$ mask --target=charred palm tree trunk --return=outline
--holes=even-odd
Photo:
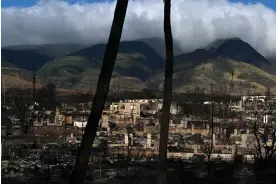
[[[70,184],[80,184],[84,183],[84,180],[88,163],[89,157],[93,142],[95,138],[99,122],[101,117],[105,102],[108,92],[113,70],[118,51],[123,27],[126,13],[128,4],[128,0],[117,0],[116,9],[115,7],[114,17],[109,38],[104,57],[102,66],[97,85],[97,89],[95,95],[93,99],[91,111],[88,120],[87,125],[84,132],[81,145],[77,155],[76,161],[73,172],[70,179]]]
[[[164,82],[163,99],[162,114],[160,117],[161,129],[160,133],[159,154],[159,175],[160,173],[159,183],[166,184],[167,182],[167,178],[166,173],[167,165],[166,160],[167,162],[167,145],[168,137],[169,123],[170,109],[172,98],[172,87],[173,65],[173,41],[171,29],[170,15],[171,1],[172,0],[164,0],[164,32],[165,36],[166,52],[166,57],[165,78]]]
[[[214,144],[216,144],[212,141],[214,141],[213,137],[214,133],[214,98],[213,85],[211,85],[211,100],[212,98],[211,107],[211,142],[210,149],[208,150],[209,152],[207,156],[208,158],[208,175],[210,178],[211,174],[211,156],[214,148]]]

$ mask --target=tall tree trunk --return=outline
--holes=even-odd
[[[160,117],[161,130],[160,131],[159,153],[159,184],[166,184],[167,182],[166,169],[167,171],[167,145],[168,137],[169,123],[170,109],[172,98],[172,87],[173,65],[173,41],[171,29],[170,15],[171,1],[172,0],[164,0],[164,32],[165,36],[166,52],[166,58],[165,77],[164,84],[163,97],[162,114]]]
[[[85,131],[83,135],[81,146],[78,152],[73,172],[70,179],[70,184],[83,184],[86,173],[86,171],[88,164],[89,157],[93,142],[95,138],[97,129],[98,127],[99,121],[101,117],[105,102],[108,92],[113,70],[119,48],[120,41],[123,27],[126,13],[128,4],[128,0],[117,0],[116,9],[115,7],[114,17],[105,53],[101,70],[98,81],[95,95],[93,99],[92,106],[90,114]]]

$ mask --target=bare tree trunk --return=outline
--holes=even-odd
[[[130,139],[130,135],[128,132],[128,139],[127,154],[127,159],[126,163],[127,161],[126,166],[126,175],[128,178],[129,173],[128,175],[129,171],[129,168],[130,154],[131,149],[130,148],[132,139],[131,141]]]
[[[214,145],[216,143],[212,142],[215,140],[213,140],[214,128],[214,101],[213,96],[214,98],[213,85],[211,91],[212,95],[212,99],[211,110],[211,134],[212,132],[211,139],[211,147],[210,152],[208,156],[208,175],[210,178],[211,167],[210,163],[211,159],[212,151],[213,153]]]
[[[171,0],[164,0],[164,32],[165,36],[166,52],[166,58],[165,79],[164,84],[163,97],[162,114],[160,120],[159,119],[161,126],[160,134],[159,151],[159,172],[160,176],[159,181],[160,184],[166,184],[167,182],[166,170],[167,166],[167,143],[168,137],[169,123],[170,109],[172,97],[172,87],[173,65],[173,41],[171,29],[170,14],[171,4]]]
[[[81,146],[78,152],[73,172],[70,179],[70,184],[83,184],[86,173],[89,157],[93,142],[95,138],[97,129],[98,127],[99,121],[101,117],[105,102],[108,92],[113,70],[119,48],[120,41],[124,22],[128,4],[128,0],[117,0],[116,9],[115,7],[114,17],[108,42],[103,61],[95,95],[93,99],[92,106],[90,114],[84,134],[82,140]]]

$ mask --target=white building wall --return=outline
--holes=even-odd
[[[74,125],[75,126],[80,128],[85,127],[86,127],[87,122],[76,122],[75,120]]]

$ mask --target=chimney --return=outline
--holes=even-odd
[[[133,134],[131,132],[129,135],[129,140],[130,138],[129,142],[130,140],[130,145],[133,145]]]
[[[250,130],[248,129],[246,129],[246,135],[248,136],[250,134]]]
[[[237,136],[237,129],[234,129],[234,136]]]
[[[234,145],[231,145],[231,154],[233,161],[235,159],[237,151],[237,147],[235,143]]]
[[[184,127],[186,130],[187,128],[187,120],[185,120],[183,121]]]
[[[191,123],[191,133],[194,134],[194,123]]]
[[[147,135],[147,139],[146,148],[151,148],[151,133],[148,133]]]
[[[47,125],[50,125],[50,118],[47,118]]]
[[[215,146],[216,142],[216,134],[213,134],[212,137],[213,142],[213,146]]]
[[[128,134],[126,132],[125,134],[125,145],[128,146],[128,142],[129,142],[128,138]]]
[[[263,123],[266,124],[268,123],[268,115],[264,115],[263,119]]]
[[[246,134],[242,134],[241,137],[241,147],[246,147],[247,135]]]
[[[193,145],[194,153],[195,154],[197,154],[198,150],[198,146],[199,145],[195,144]]]
[[[155,144],[155,150],[158,151],[159,151],[159,146],[160,138],[160,134],[157,134],[157,140],[154,142],[158,144]]]
[[[210,125],[208,124],[206,124],[206,135],[208,135],[210,130]]]

